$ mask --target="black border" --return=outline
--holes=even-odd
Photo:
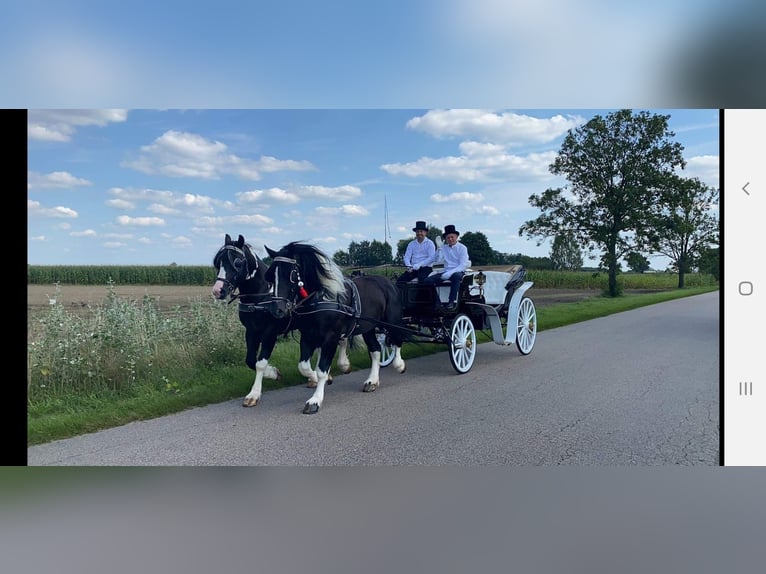
[[[7,289],[6,294],[10,302],[11,326],[17,319],[20,326],[7,330],[4,346],[11,345],[11,356],[20,358],[21,372],[12,371],[12,375],[5,379],[5,390],[11,394],[10,399],[1,401],[5,438],[2,442],[2,464],[9,466],[27,466],[27,391],[26,387],[27,375],[27,353],[26,344],[18,352],[15,348],[17,339],[21,341],[20,333],[27,331],[25,310],[15,300],[11,292]],[[24,257],[23,263],[24,276],[27,277],[28,247],[28,222],[26,200],[27,194],[21,195],[20,190],[26,189],[28,161],[27,146],[28,114],[26,109],[2,109],[2,125],[12,144],[5,149],[5,169],[3,175],[6,179],[13,202],[19,201],[20,217],[24,217],[24,249],[10,249],[10,257]],[[18,232],[11,221],[11,232],[5,236],[16,237]],[[9,278],[13,282],[19,278],[13,272]],[[23,142],[20,147],[16,142]],[[7,247],[13,246],[13,241]]]

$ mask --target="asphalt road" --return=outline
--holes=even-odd
[[[360,393],[365,371],[337,377],[327,389],[322,409],[315,416],[300,413],[312,391],[302,386],[267,392],[257,407],[245,408],[236,400],[28,448],[28,465],[85,466],[214,466],[456,465],[461,466],[569,465],[592,466],[719,465],[719,296],[716,292],[680,299],[539,333],[532,354],[522,357],[515,347],[480,344],[472,371],[461,376],[452,369],[446,352],[408,361],[404,375],[387,368],[381,371],[381,387],[374,393]],[[243,381],[243,396],[251,381]]]

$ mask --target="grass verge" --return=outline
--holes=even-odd
[[[27,414],[27,444],[30,446],[101,430],[140,420],[145,420],[181,411],[186,409],[243,397],[247,392],[255,374],[243,364],[242,366],[220,365],[178,373],[178,378],[183,384],[168,382],[164,387],[136,385],[129,393],[114,393],[106,392],[72,395],[39,402],[29,406]],[[697,287],[646,294],[629,294],[618,298],[594,297],[574,303],[563,303],[537,309],[538,332],[670,300],[716,291],[718,287]],[[283,368],[281,381],[264,380],[264,392],[282,387],[305,384],[305,380],[295,369]],[[446,350],[443,344],[407,344],[404,349],[407,360]],[[353,370],[369,368],[369,358],[364,348],[351,349],[349,355]],[[275,363],[279,365],[298,365],[297,344],[286,348]],[[492,340],[487,333],[477,332],[478,341],[485,342]]]

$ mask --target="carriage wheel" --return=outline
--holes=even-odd
[[[524,297],[520,303],[516,321],[516,345],[519,351],[522,355],[526,355],[531,352],[535,342],[537,327],[536,312],[534,304],[531,299]]]
[[[380,367],[386,367],[392,363],[395,357],[395,351],[393,346],[386,343],[386,332],[376,332],[376,337],[381,347],[380,362]]]
[[[469,371],[474,361],[477,347],[475,330],[473,324],[468,316],[464,314],[459,313],[452,324],[450,331],[450,337],[449,358],[455,370],[462,374]]]

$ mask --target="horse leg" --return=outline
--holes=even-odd
[[[392,362],[393,367],[395,368],[397,372],[402,373],[406,372],[406,364],[401,355],[401,347],[394,345],[395,356]]]
[[[379,384],[380,360],[381,348],[374,331],[372,330],[364,333],[363,337],[368,349],[370,355],[371,361],[370,371],[368,376],[362,387],[362,392],[370,392],[374,391],[378,388]]]
[[[321,407],[324,397],[324,390],[327,383],[331,364],[338,344],[337,340],[335,341],[325,341],[322,346],[320,352],[320,357],[317,363],[316,373],[317,377],[317,385],[313,395],[306,402],[302,412],[305,414],[314,414],[318,412]]]
[[[348,354],[348,350],[349,342],[347,338],[342,338],[339,343],[337,364],[338,368],[342,373],[346,374],[351,371],[351,367],[350,360]]]
[[[262,390],[262,380],[264,372],[263,366],[259,369],[257,358],[257,354],[260,344],[260,333],[255,329],[245,324],[246,330],[245,336],[246,344],[246,363],[248,367],[256,371],[256,375],[250,391],[243,400],[243,406],[248,407],[256,406],[260,398]]]
[[[258,403],[262,394],[262,382],[264,377],[269,379],[276,380],[281,379],[281,373],[276,367],[269,364],[269,359],[276,342],[276,337],[270,336],[265,338],[261,345],[261,351],[258,360],[253,367],[256,372],[256,376],[250,391],[243,400],[243,406],[248,407],[256,406]],[[248,342],[248,349],[252,344]]]
[[[300,374],[307,378],[307,388],[316,388],[317,384],[317,375],[311,364],[311,360],[315,349],[312,344],[309,343],[306,337],[302,336],[300,342],[300,359],[298,365],[298,369]]]

